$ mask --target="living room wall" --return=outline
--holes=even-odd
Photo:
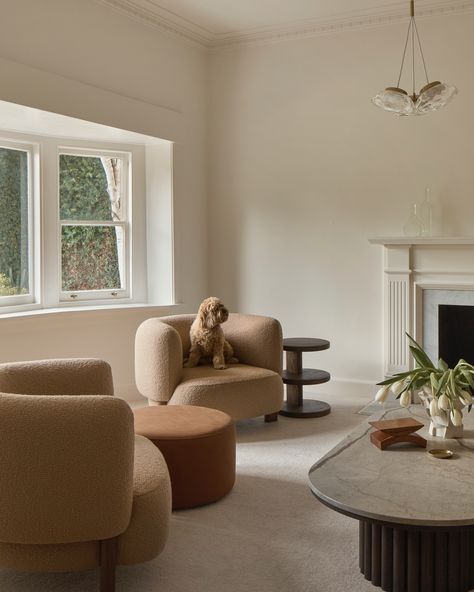
[[[128,398],[136,397],[133,373],[133,344],[136,327],[145,318],[174,312],[195,310],[197,304],[207,294],[206,155],[206,90],[207,56],[203,49],[176,40],[157,30],[134,21],[114,10],[92,0],[14,0],[2,3],[2,17],[0,21],[0,99],[129,130],[173,140],[175,157],[173,183],[175,238],[174,255],[176,299],[180,306],[38,314],[0,319],[0,362],[45,357],[91,356],[102,357],[112,364],[118,394]]]
[[[408,22],[275,43],[231,48],[214,53],[211,58],[210,135],[211,240],[210,277],[211,292],[221,296],[232,309],[272,315],[281,320],[285,336],[317,336],[332,340],[330,351],[305,355],[305,365],[328,369],[336,380],[316,389],[323,393],[332,388],[344,388],[345,381],[371,394],[374,382],[382,378],[382,248],[368,244],[368,237],[401,235],[412,202],[421,201],[428,185],[442,210],[442,234],[449,236],[472,234],[474,176],[472,140],[474,129],[472,102],[474,79],[466,57],[474,54],[474,14],[420,18],[418,24],[431,78],[456,84],[461,92],[453,103],[440,112],[417,118],[398,118],[375,108],[369,99],[385,86],[395,86]]]

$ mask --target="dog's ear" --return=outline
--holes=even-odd
[[[204,300],[200,305],[198,311],[198,315],[197,315],[201,324],[204,325],[205,325],[206,315],[206,300]]]
[[[214,303],[212,298],[207,298],[202,301],[198,310],[198,317],[200,322],[203,327],[211,329],[214,325],[215,319],[213,313]]]
[[[216,304],[214,300],[210,299],[205,308],[205,315],[204,322],[207,328],[212,329],[218,324],[217,314],[217,309]]]

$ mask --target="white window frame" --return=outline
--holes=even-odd
[[[37,223],[39,219],[39,144],[31,142],[18,141],[14,139],[8,138],[0,137],[0,148],[2,148],[26,152],[27,156],[27,192],[28,214],[28,277],[29,293],[24,295],[0,296],[0,312],[4,311],[7,312],[12,308],[33,304],[38,301],[39,273],[38,249],[39,243],[39,235],[40,231]]]
[[[173,216],[173,163],[177,152],[178,167],[183,167],[185,158],[172,140],[167,140],[37,110],[9,103],[0,133],[0,141],[4,146],[21,149],[25,147],[31,150],[30,173],[30,244],[30,295],[0,297],[0,318],[75,310],[83,310],[123,308],[147,305],[154,306],[171,306],[176,303],[174,253],[175,238]],[[124,263],[127,267],[127,294],[105,298],[103,293],[90,294],[90,299],[61,299],[58,226],[59,214],[59,180],[58,151],[65,148],[90,154],[130,154],[132,159],[128,181],[128,244]]]
[[[59,145],[57,152],[57,172],[58,176],[57,203],[57,259],[59,302],[105,301],[131,298],[131,253],[132,238],[131,207],[132,155],[129,151],[116,151],[93,148],[83,148],[69,145],[65,146]],[[74,219],[64,220],[60,218],[60,192],[59,181],[60,159],[61,155],[69,155],[73,156],[119,158],[123,161],[122,178],[122,195],[121,193],[123,217],[123,221],[103,221]],[[66,291],[62,289],[62,259],[61,255],[62,239],[62,228],[69,225],[80,226],[102,226],[121,227],[123,232],[123,251],[121,255],[123,268],[123,288],[111,289]]]

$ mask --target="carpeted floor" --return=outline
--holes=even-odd
[[[276,424],[265,424],[261,418],[238,423],[237,481],[233,491],[223,500],[206,507],[178,512],[173,515],[170,537],[165,551],[154,561],[133,567],[119,567],[117,575],[117,592],[371,592],[376,589],[362,577],[358,568],[358,525],[356,521],[330,510],[318,502],[309,491],[307,473],[312,464],[354,428],[368,418],[356,413],[370,399],[350,398],[346,395],[331,397],[332,413],[326,417],[314,419],[295,419],[280,417]],[[71,574],[27,574],[0,570],[0,590],[8,592],[94,592],[97,588],[97,571]]]

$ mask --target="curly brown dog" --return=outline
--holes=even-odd
[[[228,319],[229,313],[221,300],[216,297],[209,297],[202,302],[199,308],[196,318],[192,324],[190,331],[191,347],[189,357],[184,363],[184,367],[196,367],[203,358],[211,358],[215,369],[226,369],[225,362],[232,363],[237,363],[238,361],[233,355],[233,350],[231,345],[225,340],[223,331],[220,325]]]

